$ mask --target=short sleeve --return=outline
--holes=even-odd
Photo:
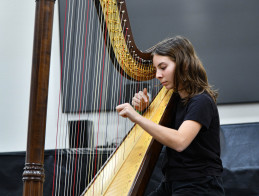
[[[192,98],[188,104],[186,114],[184,120],[192,120],[200,123],[207,129],[208,129],[211,123],[213,116],[213,109],[210,97],[207,96],[203,94],[199,95],[198,95]]]

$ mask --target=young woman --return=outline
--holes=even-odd
[[[174,90],[176,108],[172,115],[172,121],[170,126],[166,127],[156,124],[140,115],[135,109],[140,110],[146,109],[148,102],[148,98],[146,89],[138,93],[133,97],[132,104],[135,108],[128,103],[122,104],[116,107],[120,116],[125,117],[138,124],[158,141],[166,146],[166,151],[162,169],[164,177],[160,185],[151,195],[182,195],[186,196],[191,195],[197,196],[206,195],[212,195],[219,196],[224,195],[224,191],[221,178],[222,168],[222,163],[220,157],[220,152],[219,129],[220,129],[219,118],[216,102],[217,93],[209,86],[204,67],[197,56],[191,43],[188,39],[180,36],[176,36],[162,41],[152,48],[153,64],[156,70],[156,77],[165,88]]]

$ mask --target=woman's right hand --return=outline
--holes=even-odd
[[[147,91],[146,87],[145,89],[144,87],[143,91],[139,91],[138,93],[135,93],[135,95],[132,99],[132,104],[135,109],[141,112],[147,108],[149,104],[149,97]]]

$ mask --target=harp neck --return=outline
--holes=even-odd
[[[106,44],[111,43],[111,50],[109,50],[111,58],[118,63],[113,64],[118,65],[120,67],[116,67],[123,75],[130,79],[138,81],[145,81],[153,79],[155,76],[155,71],[153,67],[151,57],[151,53],[141,52],[136,45],[134,40],[129,21],[129,19],[125,1],[113,0],[94,0],[98,11],[100,6],[102,11],[99,15],[100,21],[105,21],[102,27],[104,34],[108,33],[108,39],[106,39]]]

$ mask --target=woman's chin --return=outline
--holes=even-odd
[[[165,85],[164,87],[168,90],[173,89],[171,88],[174,88],[169,85]]]

